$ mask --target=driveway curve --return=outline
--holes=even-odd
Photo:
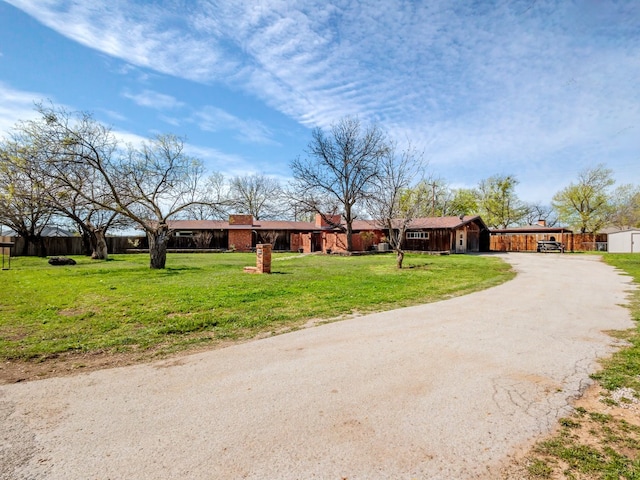
[[[0,419],[1,423],[0,478],[23,479],[330,479],[491,478],[511,452],[552,428],[588,383],[588,375],[597,369],[597,358],[612,353],[615,341],[602,331],[632,327],[629,312],[623,307],[631,281],[593,256],[546,254],[501,254],[519,272],[514,280],[494,288],[446,301],[364,316],[218,350],[155,363],[0,387]]]

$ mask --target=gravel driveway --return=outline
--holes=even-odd
[[[491,478],[512,451],[550,430],[570,409],[570,402],[587,386],[589,373],[597,369],[597,358],[611,353],[615,342],[601,331],[632,327],[629,313],[623,306],[631,281],[593,256],[549,254],[504,254],[503,258],[519,272],[515,280],[491,289],[442,302],[369,315],[174,360],[0,387],[0,478],[31,479],[402,479]]]

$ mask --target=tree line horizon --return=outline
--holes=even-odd
[[[29,243],[39,244],[43,228],[54,223],[74,226],[87,242],[95,259],[108,259],[105,237],[109,229],[136,227],[144,231],[149,241],[150,268],[165,268],[167,244],[172,234],[167,222],[172,219],[211,220],[228,218],[230,213],[251,215],[258,220],[278,219],[307,220],[319,213],[330,223],[339,214],[345,222],[333,226],[345,231],[348,250],[352,250],[352,223],[359,218],[371,219],[387,232],[387,238],[396,255],[398,269],[402,268],[404,232],[413,219],[421,217],[479,215],[490,228],[504,228],[533,224],[543,219],[549,227],[559,224],[584,233],[596,233],[605,226],[640,227],[640,186],[630,184],[614,187],[613,173],[604,163],[583,169],[575,180],[554,195],[550,205],[523,202],[516,193],[518,181],[515,175],[496,174],[480,181],[476,188],[453,188],[443,179],[430,172],[423,154],[410,144],[401,149],[378,124],[362,124],[357,117],[343,117],[326,129],[314,128],[305,152],[290,162],[292,180],[283,184],[273,177],[257,173],[226,178],[221,172],[206,172],[203,161],[185,153],[184,138],[171,134],[160,134],[137,145],[126,144],[88,112],[72,112],[54,105],[35,104],[39,118],[18,122],[7,136],[0,140],[0,224],[9,227]]]

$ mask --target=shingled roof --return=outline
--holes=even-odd
[[[572,230],[565,227],[550,227],[538,225],[529,225],[527,226],[515,227],[500,229],[490,229],[492,234],[535,234],[542,233],[540,234],[549,233],[572,233]]]
[[[172,220],[167,223],[172,230],[245,230],[249,228],[253,230],[292,230],[305,231],[316,230],[317,228],[313,222],[280,221],[264,220],[254,220],[251,225],[234,225],[225,220]]]
[[[253,220],[252,225],[234,225],[225,220],[172,220],[167,223],[172,230],[244,230],[250,228],[254,230],[273,230],[306,231],[333,230],[333,227],[320,227],[313,222],[265,220]],[[466,216],[461,218],[456,216],[446,217],[427,217],[414,219],[409,225],[409,229],[454,229],[477,220],[486,227],[479,216]],[[372,220],[355,220],[352,225],[354,231],[362,231],[381,230],[382,228],[378,223]]]
[[[457,216],[446,216],[444,217],[427,217],[414,219],[409,226],[410,229],[455,229],[477,220],[486,228],[486,226],[479,216],[465,216],[461,217]]]

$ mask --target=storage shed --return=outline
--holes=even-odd
[[[640,229],[632,229],[608,234],[608,253],[640,253]]]

